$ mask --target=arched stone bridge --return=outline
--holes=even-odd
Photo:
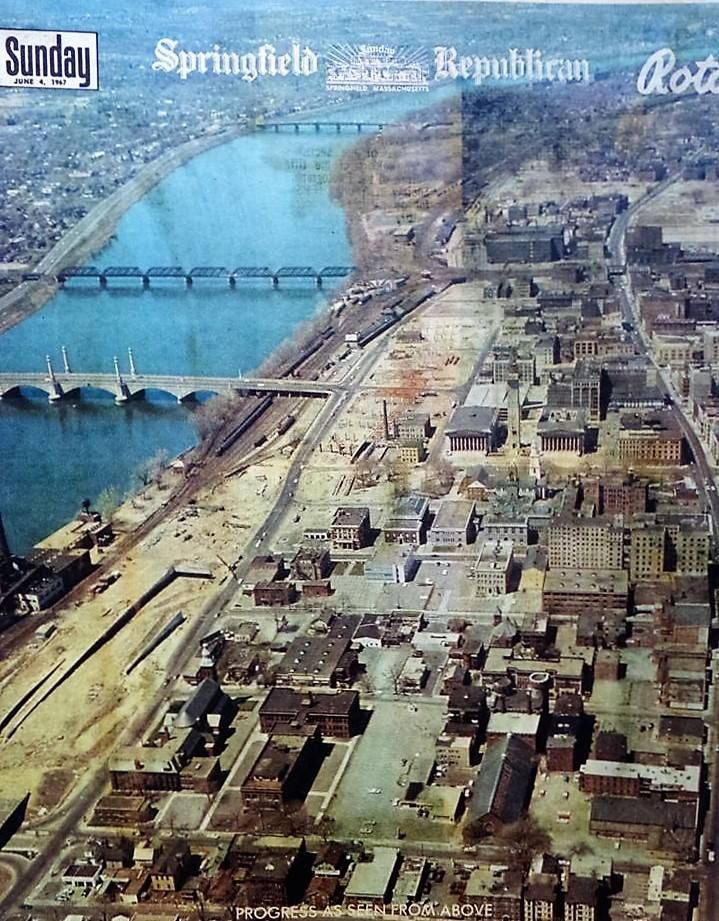
[[[279,396],[326,397],[342,388],[337,384],[292,378],[282,379],[260,378],[237,378],[137,374],[56,372],[12,372],[0,373],[0,398],[17,394],[22,388],[45,391],[50,402],[55,402],[86,389],[96,389],[111,394],[117,403],[143,397],[146,391],[160,391],[175,397],[179,403],[205,393],[220,394],[226,393],[269,394]]]

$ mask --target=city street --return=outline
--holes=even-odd
[[[719,497],[713,472],[707,459],[704,447],[681,405],[681,401],[663,368],[659,367],[653,352],[651,341],[643,327],[635,294],[632,289],[630,276],[623,273],[615,283],[619,296],[623,321],[631,325],[632,335],[637,352],[645,356],[657,372],[657,379],[688,444],[697,472],[696,482],[709,514],[715,542],[719,534]],[[710,803],[705,822],[702,856],[707,863],[707,850],[714,850],[719,804],[719,762],[714,751],[716,735],[710,728],[719,726],[719,697],[711,688],[709,696],[712,713],[706,717],[709,728],[709,763]],[[609,234],[608,245],[611,258],[618,265],[626,265],[626,234],[630,224],[646,205],[658,197],[677,177],[670,177],[661,183],[650,193],[617,217]],[[703,916],[706,921],[714,921],[719,915],[719,873],[708,871],[703,889]]]

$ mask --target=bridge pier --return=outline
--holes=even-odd
[[[116,355],[113,360],[114,362],[116,391],[115,398],[115,404],[121,404],[127,402],[131,396],[128,386],[124,381],[120,371],[118,359]]]
[[[272,279],[272,285],[273,289],[277,289],[279,286],[279,279],[277,276],[273,276]]]
[[[48,375],[51,388],[48,396],[48,400],[51,404],[57,402],[63,398],[64,392],[61,385],[56,378],[51,359],[49,355],[46,355],[46,359],[48,371]]]
[[[103,275],[99,275],[98,277],[99,287],[102,289],[106,289],[108,285],[108,283],[107,278]]]

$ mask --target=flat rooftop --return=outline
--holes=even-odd
[[[365,518],[369,518],[369,508],[362,506],[355,507],[345,506],[341,506],[336,509],[332,521],[332,526],[357,527],[361,525]]]
[[[291,642],[278,667],[278,674],[296,673],[300,675],[309,675],[329,677],[337,667],[341,658],[350,646],[350,638],[332,638],[325,636],[318,637],[299,637]]]
[[[500,382],[498,383],[477,383],[473,384],[464,402],[464,407],[474,407],[497,408],[507,405],[507,386],[506,382]]]
[[[399,853],[397,849],[389,847],[375,847],[373,853],[373,861],[366,863],[357,863],[345,891],[345,898],[384,898],[396,869],[399,858]]]
[[[467,500],[445,500],[440,504],[432,526],[432,530],[446,530],[465,529],[475,509],[475,502]]]
[[[657,765],[588,759],[580,768],[581,773],[586,775],[629,779],[637,777],[659,787],[669,788],[698,794],[700,789],[700,774],[701,770],[699,766],[686,766],[682,768],[677,768]]]
[[[289,735],[273,735],[264,745],[248,774],[245,783],[260,780],[280,781],[290,772],[307,742],[307,738],[303,736]]]
[[[404,496],[399,498],[392,509],[391,520],[396,522],[400,522],[404,520],[411,522],[422,519],[425,515],[428,509],[429,501],[426,496],[414,495]]]
[[[682,436],[681,429],[670,411],[655,410],[647,413],[625,413],[620,416],[620,439],[625,432],[625,437],[639,434],[648,436],[653,435],[666,438],[677,438]]]
[[[628,593],[628,572],[624,570],[549,569],[546,573],[544,587],[544,593],[573,593],[624,594]]]
[[[512,556],[513,545],[512,541],[507,541],[500,540],[496,541],[487,541],[483,544],[476,562],[476,570],[482,572],[507,569],[510,563]]]
[[[464,405],[456,408],[453,412],[446,429],[446,434],[490,434],[493,430],[497,423],[499,410],[495,407],[475,406]]]
[[[550,409],[542,414],[537,426],[538,433],[547,435],[554,434],[583,434],[586,427],[586,412],[582,409]]]

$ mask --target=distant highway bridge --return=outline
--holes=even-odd
[[[231,287],[236,287],[238,282],[265,279],[276,289],[282,281],[308,279],[321,288],[325,280],[345,278],[356,271],[355,267],[331,265],[318,270],[310,266],[285,266],[275,269],[265,266],[242,266],[232,269],[222,266],[197,266],[187,270],[180,266],[155,266],[145,269],[135,266],[109,266],[103,269],[90,265],[86,266],[67,266],[54,275],[30,272],[22,274],[22,281],[56,281],[62,286],[73,280],[96,279],[101,288],[109,287],[114,283],[132,282],[146,289],[159,282],[177,280],[189,287],[199,280],[223,280]]]
[[[90,388],[112,394],[117,404],[144,397],[147,391],[159,391],[175,397],[178,402],[194,399],[202,393],[223,394],[227,393],[270,394],[277,396],[326,397],[342,389],[339,385],[317,381],[308,381],[295,378],[278,379],[262,378],[183,376],[144,374],[122,374],[117,364],[114,373],[93,373],[85,374],[68,371],[55,371],[48,360],[48,371],[39,373],[27,372],[10,372],[0,373],[0,399],[18,394],[25,388],[38,390],[46,393],[50,402],[54,403]]]

